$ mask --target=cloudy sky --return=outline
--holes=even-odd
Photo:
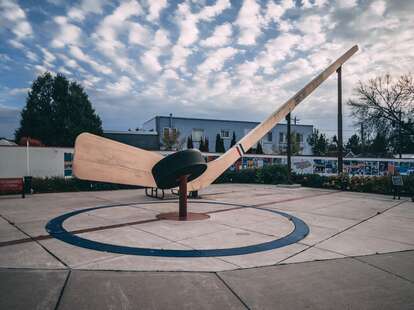
[[[350,97],[356,83],[388,72],[394,76],[414,71],[414,1],[408,0],[295,0],[260,1],[256,0],[169,1],[165,0],[121,1],[87,0],[74,1],[52,0],[47,1],[33,0],[18,1],[0,0],[0,136],[12,137],[19,120],[19,112],[24,105],[27,91],[36,76],[44,71],[59,72],[83,84],[103,122],[103,128],[109,130],[125,130],[138,127],[146,120],[156,115],[167,115],[260,121],[297,91],[326,66],[353,45],[358,43],[360,50],[343,68],[344,101]],[[336,77],[332,76],[328,81],[300,105],[294,113],[302,124],[312,124],[331,136],[336,132]],[[353,133],[353,120],[345,117],[345,137]]]

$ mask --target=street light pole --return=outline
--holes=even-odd
[[[338,88],[338,150],[337,154],[338,158],[338,175],[342,174],[343,170],[343,143],[342,116],[342,67],[337,68]]]
[[[290,113],[286,115],[287,127],[287,163],[288,173],[287,175],[288,183],[291,183],[291,113]]]

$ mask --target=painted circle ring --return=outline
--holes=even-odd
[[[187,250],[165,249],[159,249],[135,247],[124,246],[99,242],[83,238],[73,234],[65,229],[63,226],[64,221],[71,217],[78,215],[85,212],[115,207],[129,206],[133,204],[124,204],[101,206],[84,209],[71,212],[61,215],[49,221],[46,226],[46,229],[51,236],[64,242],[80,247],[93,250],[128,255],[167,257],[213,257],[242,255],[266,251],[283,247],[298,242],[307,236],[309,232],[309,228],[305,222],[298,218],[283,212],[259,207],[245,206],[237,204],[215,202],[197,201],[192,201],[192,203],[210,203],[230,205],[256,209],[280,215],[290,220],[294,225],[294,230],[284,237],[274,240],[262,243],[246,246],[230,248],[214,249],[201,249]],[[138,205],[160,203],[167,203],[165,202],[146,202],[144,203],[138,203],[133,205]]]

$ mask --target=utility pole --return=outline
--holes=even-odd
[[[402,156],[402,112],[400,109],[399,114],[399,120],[398,131],[399,147],[399,157],[401,160]]]
[[[342,124],[342,71],[342,67],[337,68],[338,88],[338,150],[337,154],[338,158],[338,175],[340,175],[343,171],[343,145]]]
[[[287,163],[288,173],[287,175],[288,183],[291,183],[291,115],[290,113],[286,115],[287,127]]]
[[[364,127],[362,121],[360,125],[361,127],[361,152],[363,155],[365,148],[364,133]]]

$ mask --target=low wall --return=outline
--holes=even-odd
[[[72,175],[72,160],[73,148],[38,147],[29,147],[29,148],[17,146],[0,146],[0,178],[19,177],[30,175],[34,177],[52,177],[56,176],[63,177]]]
[[[29,147],[29,163],[30,175],[34,177],[72,177],[72,168],[73,148],[45,147]],[[353,175],[377,176],[393,174],[395,170],[404,175],[414,174],[414,159],[408,159],[351,158],[344,158],[344,172]],[[15,177],[20,177],[28,175],[27,166],[27,151],[26,147],[14,146],[0,146],[0,178]],[[292,170],[298,174],[308,174],[331,175],[337,174],[337,159],[330,157],[302,156],[294,156],[292,159]],[[248,168],[259,168],[266,165],[279,164],[286,164],[286,156],[276,155],[264,155],[246,154],[243,158],[239,159],[230,169],[237,170]],[[205,153],[203,154],[207,161],[214,160],[222,154],[214,153]],[[161,154],[167,155],[172,152],[160,152]]]

